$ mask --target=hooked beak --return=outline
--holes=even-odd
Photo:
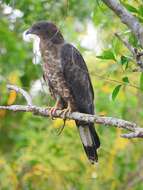
[[[33,34],[33,29],[31,28],[28,30],[27,30],[25,34],[28,35],[29,34]]]

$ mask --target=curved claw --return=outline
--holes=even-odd
[[[61,127],[57,134],[59,136],[61,134],[65,127],[66,119],[62,120],[64,121],[63,126],[61,126]]]
[[[52,107],[49,112],[50,117],[54,120],[54,116],[56,112],[58,109],[57,107]]]
[[[71,113],[71,109],[69,108],[65,108],[67,109],[63,109],[60,114],[61,115],[63,115],[63,118],[66,119],[66,116]]]

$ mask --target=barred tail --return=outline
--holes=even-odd
[[[95,130],[94,126],[95,125],[90,123],[86,124],[83,124],[83,125],[78,123],[78,128],[81,140],[86,154],[91,163],[93,164],[98,161],[97,149],[100,147],[100,141],[98,136]]]

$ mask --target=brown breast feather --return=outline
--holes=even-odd
[[[49,87],[51,86],[52,89],[51,89],[55,97],[58,95],[62,97],[66,102],[69,101],[74,102],[73,99],[73,98],[67,85],[62,72],[61,63],[61,49],[63,45],[64,44],[61,44],[55,45],[50,42],[41,41],[40,44],[40,48],[43,59],[43,66],[42,66],[44,74],[44,77],[47,82],[50,83]]]

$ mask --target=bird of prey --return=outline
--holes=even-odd
[[[78,50],[74,46],[70,44],[65,41],[63,36],[57,26],[51,22],[44,21],[40,21],[32,25],[32,27],[25,34],[33,34],[37,35],[40,39],[40,49],[43,60],[43,64],[42,64],[44,80],[48,83],[50,93],[56,102],[54,108],[53,106],[52,112],[58,109],[64,110],[64,113],[76,111],[81,113],[94,114],[94,94],[88,70],[85,62],[82,56]],[[75,121],[77,126],[82,143],[87,156],[89,160],[92,164],[98,161],[97,149],[99,148],[100,144],[99,138],[96,132],[94,127],[94,123],[85,122],[81,121]]]

